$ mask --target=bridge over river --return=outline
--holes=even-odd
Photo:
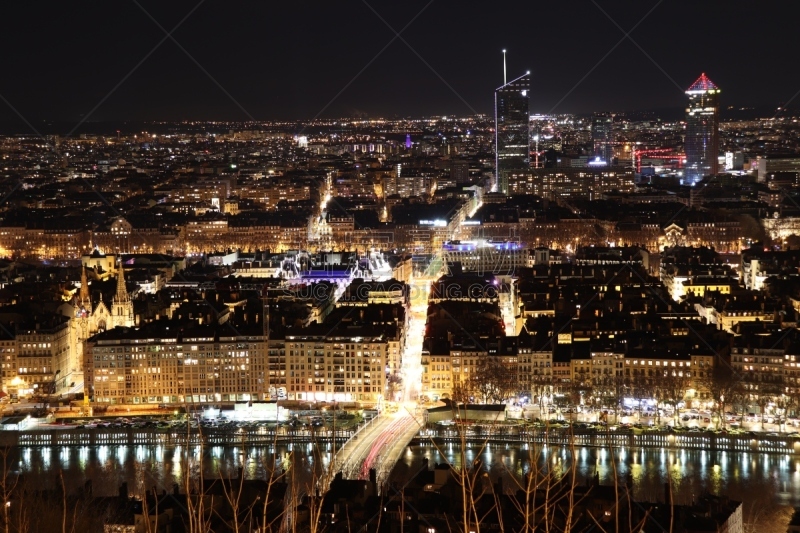
[[[395,414],[384,414],[372,420],[350,438],[336,453],[329,474],[334,475],[341,472],[346,479],[369,479],[370,469],[376,469],[378,487],[380,488],[388,478],[395,465],[412,440],[420,432],[421,422],[407,409],[402,409]],[[330,476],[324,476],[321,482],[327,487],[331,482]]]

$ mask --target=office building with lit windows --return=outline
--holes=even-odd
[[[534,195],[549,199],[584,198],[593,200],[601,198],[604,194],[613,192],[630,193],[635,189],[633,169],[628,167],[619,167],[598,166],[583,168],[550,168],[530,169],[518,172],[510,171],[505,173],[504,180],[510,195]]]
[[[496,180],[498,191],[507,194],[507,184],[504,180],[504,172],[514,169],[523,169],[528,167],[530,155],[529,108],[530,72],[518,77],[495,90],[496,162]]]
[[[718,174],[719,136],[719,96],[720,90],[704,73],[685,91],[688,98],[688,106],[686,110],[686,121],[685,146],[686,162],[684,183],[693,185],[706,176]]]
[[[611,141],[612,143],[612,135],[613,117],[607,113],[596,113],[592,118],[591,134],[593,146],[593,160],[604,163],[611,166],[613,155]]]

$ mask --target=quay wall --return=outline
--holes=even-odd
[[[699,433],[678,433],[649,431],[640,433],[626,432],[579,432],[531,431],[512,434],[505,432],[483,432],[479,434],[469,432],[463,437],[454,431],[441,432],[423,430],[411,440],[411,445],[430,445],[459,444],[465,439],[468,444],[477,445],[486,442],[494,444],[523,444],[527,443],[559,447],[565,447],[650,448],[740,452],[760,452],[800,456],[800,438],[785,436],[774,436],[742,434],[738,435],[707,432]]]
[[[453,430],[437,431],[423,429],[411,441],[411,445],[434,445],[459,444],[464,440],[473,446],[487,442],[493,444],[532,444],[562,447],[656,448],[740,452],[758,452],[800,456],[800,438],[781,435],[771,436],[754,434],[680,433],[649,431],[640,433],[624,432],[591,432],[523,431],[511,434],[507,431],[483,431],[479,433],[468,431],[463,437]],[[266,446],[274,444],[317,442],[321,444],[335,442],[341,445],[353,436],[354,431],[317,431],[273,432],[262,427],[236,429],[232,431],[209,429],[204,430],[133,428],[94,428],[6,431],[0,431],[0,448],[29,447],[95,446],[100,445],[125,446],[139,445],[152,446]]]
[[[330,431],[318,432],[296,432],[276,433],[258,428],[251,430],[222,431],[205,429],[200,432],[195,429],[188,431],[184,429],[163,430],[127,428],[82,428],[73,429],[0,431],[0,448],[27,447],[57,447],[72,446],[77,447],[103,445],[126,446],[136,445],[157,446],[246,446],[309,442],[326,443],[345,443],[352,435],[351,431],[336,431],[335,437]]]

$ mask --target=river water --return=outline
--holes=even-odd
[[[124,481],[131,492],[137,487],[171,491],[189,469],[195,475],[201,466],[206,476],[236,476],[237,468],[243,468],[247,478],[258,478],[274,468],[293,472],[299,482],[305,485],[312,480],[311,472],[319,472],[329,466],[330,450],[329,445],[289,444],[248,448],[227,447],[199,448],[168,448],[153,446],[111,446],[60,448],[18,448],[8,458],[8,467],[39,487],[54,487],[58,481],[59,471],[63,471],[65,483],[70,490],[82,487],[86,479],[91,480],[94,495],[101,496],[116,494]],[[761,523],[759,531],[784,531],[791,507],[800,506],[800,459],[782,455],[686,450],[577,448],[575,452],[576,475],[582,481],[598,473],[601,483],[613,484],[615,478],[623,480],[630,476],[637,499],[655,501],[664,499],[664,483],[671,481],[675,503],[686,503],[706,491],[743,501],[746,520]],[[494,478],[504,478],[504,487],[513,487],[513,478],[522,478],[534,461],[556,470],[567,468],[573,464],[570,452],[567,448],[546,448],[535,458],[526,444],[501,444],[484,446],[476,444],[467,447],[464,457],[470,464],[479,459],[487,466]],[[392,479],[401,483],[422,468],[424,458],[431,464],[447,462],[459,467],[462,455],[458,445],[445,445],[439,449],[430,445],[409,447],[394,470]]]

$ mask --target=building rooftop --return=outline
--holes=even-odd
[[[719,89],[706,75],[705,73],[702,73],[700,77],[687,89],[687,92],[717,90]]]

